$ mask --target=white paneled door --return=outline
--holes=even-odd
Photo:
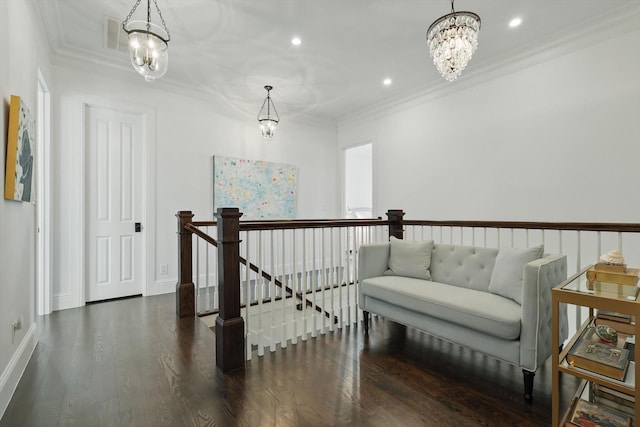
[[[87,279],[86,302],[142,294],[143,276],[143,212],[142,176],[143,132],[144,116],[98,107],[86,106],[87,175],[88,180],[87,193]]]

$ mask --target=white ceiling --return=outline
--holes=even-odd
[[[157,0],[171,34],[169,70],[160,82],[146,83],[131,67],[130,72],[140,83],[185,88],[198,92],[245,114],[256,115],[265,96],[264,85],[273,85],[272,97],[282,118],[295,115],[311,116],[324,120],[337,120],[365,108],[409,96],[413,93],[464,82],[465,77],[491,69],[492,64],[539,51],[539,46],[551,46],[555,41],[569,39],[598,27],[600,20],[613,21],[627,13],[637,13],[640,0],[462,0],[455,2],[456,10],[469,10],[480,15],[482,23],[478,50],[460,79],[450,83],[440,77],[429,57],[425,39],[426,28],[438,17],[450,12],[450,1],[444,0]],[[135,0],[35,0],[41,12],[46,32],[56,58],[89,58],[99,63],[126,69],[130,67],[127,54],[106,50],[105,33],[106,16],[123,21]],[[518,29],[508,28],[509,19],[517,16],[524,20]],[[134,17],[144,20],[147,2],[143,0]],[[293,36],[300,36],[302,44],[296,47],[289,42]],[[391,86],[382,86],[382,80],[387,76],[394,80]],[[158,23],[157,15],[152,14],[152,21]]]

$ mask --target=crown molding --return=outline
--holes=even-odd
[[[523,46],[516,51],[507,52],[496,58],[477,63],[465,70],[462,77],[451,83],[439,78],[438,84],[428,83],[410,91],[404,92],[393,98],[354,112],[338,120],[338,128],[353,125],[411,108],[429,101],[447,96],[518,71],[583,49],[639,29],[640,25],[640,1],[630,6],[621,6],[608,15],[598,17],[567,29],[563,34]]]

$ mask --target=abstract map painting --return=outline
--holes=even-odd
[[[241,219],[248,220],[295,219],[297,215],[297,167],[290,165],[219,156],[214,156],[213,181],[213,188],[214,212],[221,207],[237,207],[243,215]]]

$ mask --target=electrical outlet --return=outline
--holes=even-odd
[[[15,332],[18,330],[22,329],[22,327],[24,320],[22,314],[20,317],[12,322],[12,345],[14,342],[15,336]]]
[[[166,264],[161,264],[160,267],[160,274],[163,275],[167,275],[168,273],[168,265]]]

